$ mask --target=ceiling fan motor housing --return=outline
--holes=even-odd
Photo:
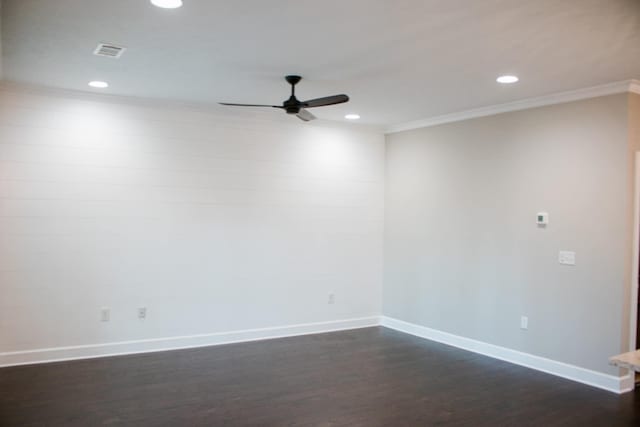
[[[301,104],[299,100],[295,96],[295,85],[300,82],[302,76],[294,75],[286,75],[285,79],[291,86],[291,95],[289,99],[283,102],[283,106],[287,114],[298,114],[301,108]]]
[[[301,108],[302,108],[302,104],[296,97],[292,95],[291,97],[283,102],[283,106],[287,114],[298,114]]]

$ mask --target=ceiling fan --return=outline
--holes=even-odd
[[[289,114],[294,114],[303,121],[309,121],[317,118],[306,109],[311,108],[333,105],[348,102],[350,97],[343,94],[313,99],[305,101],[299,101],[295,95],[295,86],[303,77],[295,75],[289,75],[284,78],[291,86],[291,96],[280,105],[243,104],[231,103],[219,103],[222,105],[231,106],[254,107],[267,107],[283,109]]]

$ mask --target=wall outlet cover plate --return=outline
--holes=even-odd
[[[565,265],[572,265],[572,266],[576,264],[576,253],[571,251],[560,251],[559,254],[559,263]]]

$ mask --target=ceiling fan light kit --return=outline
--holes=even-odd
[[[330,96],[303,101],[298,100],[295,95],[295,86],[301,81],[302,77],[297,75],[289,75],[284,78],[291,86],[291,96],[280,105],[247,104],[227,103],[220,103],[221,105],[230,106],[253,107],[266,107],[283,109],[288,114],[295,115],[300,119],[304,121],[310,121],[317,118],[310,112],[306,109],[311,108],[333,105],[344,103],[349,101],[349,97],[344,94]]]

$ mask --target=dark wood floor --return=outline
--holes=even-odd
[[[382,328],[369,328],[352,331],[195,349],[0,369],[0,426],[87,426],[114,425],[146,426],[432,426],[640,426],[640,396],[632,393],[621,396],[471,353]]]

